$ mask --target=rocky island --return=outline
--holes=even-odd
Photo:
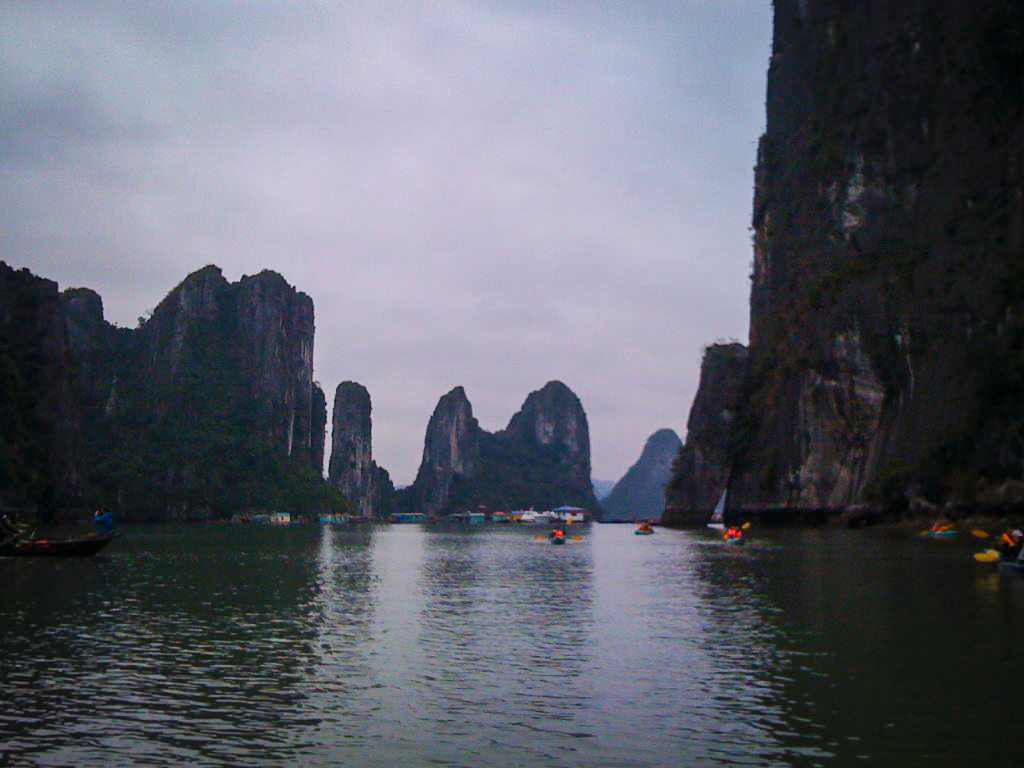
[[[531,393],[503,431],[492,433],[482,430],[473,414],[472,407],[462,387],[456,387],[440,399],[427,427],[422,460],[414,484],[398,493],[401,507],[430,515],[440,515],[482,505],[492,509],[513,509],[522,507],[553,508],[567,503],[593,511],[598,509],[590,479],[590,442],[587,418],[579,399],[565,384],[554,380],[539,390]]]
[[[394,489],[388,472],[374,462],[372,456],[372,410],[370,393],[363,385],[347,380],[338,385],[335,396],[332,425],[332,447],[329,471],[329,481],[352,504],[354,513],[362,517],[383,518],[389,513]]]
[[[673,429],[659,429],[649,437],[638,460],[615,485],[607,497],[601,501],[602,508],[601,517],[602,521],[631,521],[660,518],[665,505],[664,498],[665,488],[672,474],[672,466],[682,446],[680,439]]]

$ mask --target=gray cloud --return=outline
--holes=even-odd
[[[9,3],[0,8],[0,255],[68,285],[88,285],[102,292],[110,319],[129,325],[192,269],[217,262],[230,278],[272,267],[315,298],[317,312],[316,375],[328,391],[346,377],[364,382],[374,398],[375,455],[402,483],[411,480],[419,461],[425,423],[439,395],[463,383],[484,427],[502,427],[528,392],[557,377],[578,391],[591,419],[595,475],[616,479],[635,458],[648,434],[662,425],[682,430],[697,381],[700,345],[718,336],[746,337],[751,185],[756,139],[763,125],[764,77],[769,54],[770,6],[767,0],[557,3],[510,2],[79,3]]]

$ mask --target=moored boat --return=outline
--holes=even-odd
[[[0,545],[0,556],[15,557],[86,557],[94,555],[105,547],[117,536],[116,532],[102,535],[91,535],[86,537],[74,539],[19,539],[9,540]]]

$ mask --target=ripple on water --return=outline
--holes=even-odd
[[[1004,632],[970,637],[978,652],[1018,663],[1003,638],[1019,635],[1019,589],[1001,580],[977,589],[977,576],[909,543],[891,558],[872,550],[867,573],[858,564],[864,541],[793,534],[735,552],[700,534],[665,531],[637,541],[626,527],[590,527],[582,543],[556,548],[512,528],[456,533],[402,527],[373,531],[153,526],[130,529],[108,556],[75,563],[0,562],[0,575],[10,587],[0,596],[0,699],[17,705],[0,708],[0,763],[91,765],[272,764],[598,765],[814,765],[880,753],[919,755],[926,736],[953,756],[969,754],[969,741],[931,730],[929,713],[941,710],[950,682],[914,670],[963,646],[933,616],[951,616],[966,606],[971,624],[1004,622]],[[984,670],[961,658],[968,696],[982,708],[993,696]],[[994,741],[1005,713],[989,708],[970,721],[965,729]],[[906,575],[931,566],[948,579],[940,589],[915,587]],[[930,641],[902,652],[901,637],[918,636],[924,623]],[[871,632],[843,629],[850,614]],[[898,601],[879,598],[895,588]]]

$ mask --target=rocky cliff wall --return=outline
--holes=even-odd
[[[323,395],[312,381],[313,307],[310,298],[291,287],[278,274],[267,271],[231,284],[211,265],[192,274],[173,289],[136,330],[118,329],[104,321],[100,297],[87,289],[66,290],[60,299],[78,372],[76,388],[88,434],[82,457],[88,463],[90,495],[127,516],[186,518],[228,514],[254,506],[296,504],[309,505],[330,500],[317,486],[322,474],[326,408]]]
[[[839,506],[912,485],[936,499],[969,500],[1024,469],[1024,163],[1024,5],[1006,0],[963,3],[952,0],[776,0],[773,50],[768,79],[767,130],[760,143],[755,181],[750,380],[736,442],[742,444],[731,485],[737,505]]]
[[[665,509],[661,522],[672,526],[703,525],[710,516],[729,480],[734,451],[733,437],[744,396],[749,360],[748,350],[741,343],[711,345],[704,350],[698,389],[688,419],[686,440],[673,465],[671,478],[665,490]]]
[[[471,405],[462,387],[457,387],[441,398],[428,424],[422,461],[415,483],[403,494],[404,506],[429,514],[442,514],[483,505],[493,510],[534,506],[539,509],[572,504],[594,511],[598,509],[590,480],[590,445],[587,418],[578,397],[561,382],[550,382],[540,390],[531,393],[505,429],[497,433],[483,431],[473,416]]]
[[[364,386],[355,382],[347,381],[338,385],[335,395],[332,422],[332,447],[329,472],[329,480],[352,504],[357,515],[371,517],[384,517],[390,510],[390,500],[393,490],[388,473],[377,465],[372,459],[372,408],[370,394]]]
[[[673,464],[683,446],[678,436],[672,429],[661,429],[651,435],[647,440],[638,461],[630,468],[601,503],[603,510],[602,518],[606,520],[625,520],[660,519],[665,506],[665,488],[671,477]]]
[[[0,506],[34,510],[45,520],[62,508],[80,504],[82,471],[78,450],[81,438],[80,411],[74,389],[74,366],[56,283],[34,276],[27,270],[15,270],[0,261]]]

